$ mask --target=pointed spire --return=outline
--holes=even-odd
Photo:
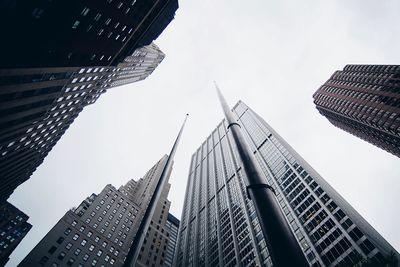
[[[228,105],[217,84],[215,80],[214,83],[223,111],[228,124],[228,128],[230,128],[231,125],[234,124],[238,125],[240,128],[240,125],[236,122]]]
[[[184,121],[182,125],[174,143],[168,157],[157,184],[144,215],[132,244],[125,261],[123,267],[132,267],[136,266],[136,262],[138,258],[140,250],[143,244],[144,239],[146,232],[150,225],[151,220],[162,193],[164,187],[170,173],[172,167],[173,161],[174,156],[178,146],[181,136],[189,114],[186,114]]]

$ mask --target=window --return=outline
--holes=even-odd
[[[39,262],[41,265],[45,265],[45,263],[50,259],[48,257],[44,256],[44,258],[43,256]]]
[[[87,234],[88,237],[91,237],[93,233],[94,232],[89,231]]]
[[[74,220],[71,224],[72,226],[76,226],[77,224],[76,220],[75,222]]]
[[[70,250],[72,246],[72,243],[68,243],[65,248],[68,250]]]
[[[90,9],[87,7],[86,7],[82,10],[81,15],[84,16],[85,16],[89,13]]]
[[[48,253],[53,254],[57,249],[57,247],[53,246],[48,250]]]
[[[102,15],[99,13],[98,12],[94,18],[95,21],[99,21],[99,19],[100,19]]]
[[[72,26],[72,29],[75,29],[79,26],[80,22],[81,21],[76,20]]]
[[[82,259],[85,261],[87,261],[89,259],[89,255],[87,254],[85,254]]]
[[[39,8],[35,8],[32,13],[32,17],[36,19],[39,19],[43,13],[44,10]]]
[[[77,248],[74,253],[74,254],[78,256],[80,254],[81,250],[82,249]]]
[[[87,242],[88,241],[84,239],[83,241],[82,239],[81,245],[84,246],[85,246]]]
[[[79,237],[78,233],[77,235],[76,233],[73,238],[73,240],[77,240]]]
[[[69,258],[68,262],[67,260],[67,265],[69,266],[73,266],[71,265],[73,264],[75,260],[73,258]]]
[[[63,260],[64,256],[65,258],[66,253],[65,252],[61,252],[58,256],[57,258],[60,260]]]
[[[63,237],[59,237],[57,241],[58,244],[60,244],[66,239]]]

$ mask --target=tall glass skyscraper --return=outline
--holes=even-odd
[[[298,154],[258,115],[240,101],[233,109],[235,118],[239,121],[247,141],[252,148],[268,182],[274,189],[281,208],[308,261],[311,266],[353,266],[364,259],[369,259],[379,267],[392,252],[398,257],[398,252],[381,236]],[[180,226],[175,262],[176,266],[272,266],[272,264],[253,204],[247,195],[242,166],[231,134],[224,119],[192,156],[182,216]]]
[[[174,216],[170,213],[169,213],[165,227],[168,231],[167,234],[169,238],[169,241],[166,250],[164,263],[163,267],[172,267],[173,265],[173,261],[175,253],[179,226],[179,220]]]

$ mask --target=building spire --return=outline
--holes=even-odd
[[[303,267],[309,266],[301,249],[281,209],[275,196],[275,191],[271,186],[267,184],[267,180],[252,150],[245,139],[239,123],[235,120],[231,111],[215,81],[214,82],[228,126],[231,132],[239,154],[245,174],[244,179],[248,196],[253,202],[260,224],[264,236],[267,243],[268,250],[275,267],[286,267],[290,266]]]
[[[136,264],[141,247],[142,247],[146,232],[150,225],[151,220],[162,193],[164,187],[172,167],[174,155],[175,155],[180,139],[189,114],[186,114],[184,121],[181,127],[177,137],[173,145],[166,162],[158,182],[149,203],[139,227],[130,249],[125,260],[124,267],[134,267]]]

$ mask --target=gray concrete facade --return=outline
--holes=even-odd
[[[111,185],[107,185],[98,195],[93,194],[82,202],[79,206],[68,211],[60,220],[23,260],[19,266],[78,266],[122,266],[127,255],[154,190],[163,170],[168,156],[166,155],[160,160],[148,171],[144,177],[136,181],[132,180],[118,189]],[[151,225],[148,235],[156,235],[151,229],[164,229],[168,214],[170,203],[167,199],[170,185],[167,183],[163,191],[162,197],[153,216],[154,224]],[[163,248],[169,242],[166,234],[159,246]],[[148,240],[148,244],[143,245],[143,250],[150,250],[149,245],[153,240]],[[163,266],[159,263],[163,258],[160,251],[160,256],[157,260],[157,266]],[[140,262],[136,266],[143,266]]]

